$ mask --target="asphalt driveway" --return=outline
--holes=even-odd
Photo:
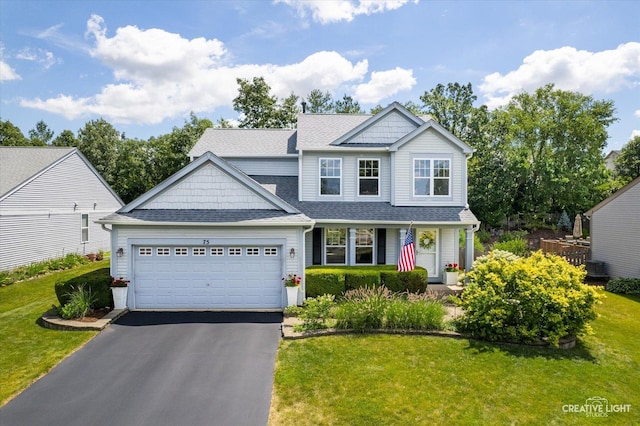
[[[122,317],[0,410],[0,426],[141,425],[189,425],[266,425],[270,405],[275,356],[281,332],[280,325],[282,317],[280,313],[168,312],[132,312]]]

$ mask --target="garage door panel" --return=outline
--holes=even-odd
[[[135,250],[133,284],[135,295],[135,307],[143,309],[187,309],[191,308],[204,309],[254,309],[281,308],[283,301],[283,289],[281,281],[281,250],[270,249],[269,253],[277,252],[277,256],[265,256],[266,250],[262,247],[244,247],[237,244],[204,251],[183,246],[173,247],[153,248],[149,256],[149,250],[141,251]],[[171,254],[167,256],[158,256],[159,252]],[[146,255],[140,255],[143,251]]]

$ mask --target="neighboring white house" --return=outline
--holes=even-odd
[[[608,170],[612,171],[615,170],[615,162],[616,158],[620,155],[621,151],[619,150],[611,150],[604,158],[605,164]]]
[[[132,309],[157,308],[282,309],[287,303],[281,279],[289,273],[303,274],[308,265],[360,265],[395,264],[408,229],[412,226],[416,249],[416,264],[429,270],[429,282],[443,282],[443,264],[459,261],[459,231],[465,231],[467,265],[472,265],[473,233],[480,223],[467,206],[467,161],[473,150],[428,117],[417,117],[396,102],[375,115],[299,114],[297,129],[207,129],[190,153],[193,162],[163,183],[100,222],[113,226],[114,253],[121,249],[122,257],[112,257],[112,274],[131,279],[128,304]]]
[[[640,278],[640,176],[584,214],[590,219],[591,249],[591,260],[605,262],[608,275],[613,278],[621,277],[626,278]]]
[[[75,148],[35,147],[0,147],[0,271],[51,258],[61,257],[69,253],[85,254],[110,249],[110,234],[93,221],[121,208],[123,203],[82,154]]]

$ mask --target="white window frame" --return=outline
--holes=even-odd
[[[227,251],[228,252],[228,256],[242,256],[242,248],[240,247],[229,247]]]
[[[210,250],[210,255],[213,256],[224,256],[224,248],[222,247],[211,247]]]
[[[374,265],[376,257],[376,232],[375,228],[356,228],[355,249],[354,247],[355,255],[355,265]],[[371,248],[371,263],[366,263],[358,262],[357,251],[358,248]],[[358,230],[372,230],[371,244],[369,245],[360,244],[358,237]]]
[[[170,256],[171,251],[169,247],[157,247],[156,250],[156,255],[161,257]]]
[[[437,157],[417,157],[413,158],[412,169],[413,176],[412,181],[412,189],[414,197],[423,198],[447,198],[451,197],[452,175],[452,158]],[[444,161],[448,162],[448,175],[446,178],[448,181],[447,190],[447,194],[434,195],[434,185],[435,179],[446,179],[435,175],[435,161]],[[428,188],[429,194],[416,194],[416,179],[429,179],[429,186]],[[429,176],[416,176],[416,162],[423,161],[428,162],[429,170]]]
[[[380,197],[380,192],[381,188],[380,181],[380,172],[381,160],[378,158],[358,158],[356,170],[358,186],[357,191],[358,197]],[[360,176],[360,161],[373,161],[377,162],[377,176]],[[361,179],[372,180],[377,180],[377,190],[375,195],[367,194],[361,194]]]
[[[324,261],[324,265],[346,265],[348,261],[347,243],[348,241],[348,232],[347,228],[342,228],[338,227],[336,228],[325,228],[324,237],[323,253]],[[344,263],[327,263],[327,252],[328,248],[334,248],[332,247],[340,248],[344,248]],[[344,231],[344,245],[339,244],[333,245],[328,244],[329,240],[329,231],[333,231],[338,230]]]
[[[188,256],[189,252],[187,247],[175,247],[174,250],[174,255],[177,256]]]
[[[342,196],[342,188],[343,162],[341,158],[320,157],[318,164],[318,175],[319,179],[318,184],[318,192],[320,196],[325,197],[338,197]],[[322,179],[338,179],[339,183],[339,192],[336,194],[322,194]],[[337,161],[338,163],[339,176],[323,175],[323,161],[328,162],[332,162]],[[332,170],[334,169],[335,165],[333,165]]]
[[[81,243],[85,243],[89,242],[89,214],[81,214]],[[86,226],[85,223],[85,218],[86,220]],[[86,237],[85,235],[86,232]]]
[[[278,248],[276,247],[265,247],[264,250],[264,256],[278,256]]]
[[[192,250],[192,255],[200,257],[201,256],[206,256],[206,248],[204,247],[193,247]]]
[[[153,249],[150,247],[139,247],[138,250],[139,250],[138,254],[142,257],[153,256]]]
[[[247,247],[245,250],[246,256],[260,256],[260,249],[256,247]]]

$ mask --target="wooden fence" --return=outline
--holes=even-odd
[[[584,265],[590,258],[590,241],[586,240],[556,240],[540,239],[540,249],[545,253],[550,253],[555,254],[564,258],[570,263],[575,266]]]

